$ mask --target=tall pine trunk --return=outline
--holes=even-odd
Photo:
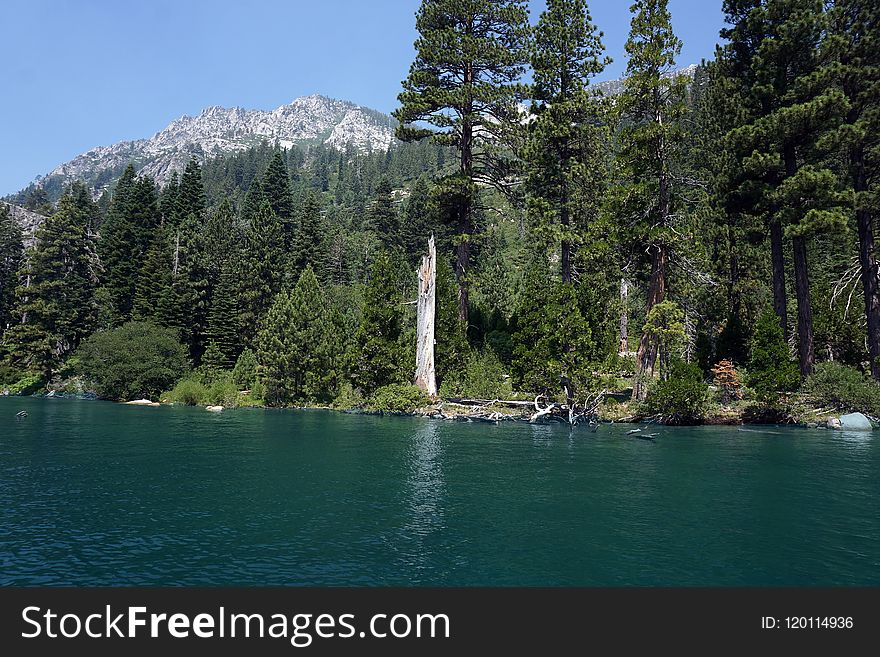
[[[653,374],[659,346],[651,335],[643,331],[640,340],[637,356],[637,366],[633,394],[634,399],[643,400],[647,394],[647,378]],[[650,312],[656,304],[660,303],[665,299],[666,287],[666,272],[668,257],[667,245],[655,242],[650,248],[652,263],[652,269],[646,308],[646,314]],[[657,160],[659,164],[658,181],[658,212],[663,225],[667,224],[671,211],[671,195],[663,140],[661,138],[657,145]],[[662,127],[662,114],[658,90],[655,90],[656,122]]]
[[[634,385],[633,395],[635,399],[643,400],[647,392],[647,378],[653,374],[658,348],[656,341],[647,332],[643,332],[640,341],[637,353],[637,372]],[[661,244],[651,245],[652,269],[646,310],[648,314],[654,306],[664,300],[666,289],[666,268],[668,257],[667,247]]]
[[[792,239],[794,254],[795,288],[797,301],[798,321],[798,348],[800,369],[801,375],[805,377],[812,373],[814,364],[814,352],[813,323],[808,271],[806,242],[804,237],[798,235]]]
[[[863,287],[867,325],[867,337],[872,375],[874,379],[880,381],[880,290],[878,290],[878,265],[875,254],[875,246],[873,230],[873,218],[869,210],[860,207],[856,212],[859,246],[859,258]],[[867,191],[868,186],[865,173],[863,153],[859,150],[852,154],[852,162],[854,170],[854,190],[856,194]]]

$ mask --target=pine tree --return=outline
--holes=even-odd
[[[34,186],[27,193],[24,204],[25,208],[38,214],[45,216],[51,215],[54,210],[49,200],[48,195],[44,187],[40,186]]]
[[[791,359],[778,318],[774,312],[765,312],[758,320],[752,340],[748,374],[748,385],[754,389],[758,401],[765,404],[774,405],[778,400],[780,391],[788,391],[797,388],[799,381],[797,367]]]
[[[220,379],[224,376],[224,372],[232,367],[232,363],[226,358],[219,346],[215,341],[208,339],[206,343],[206,347],[201,359],[201,363],[198,370],[203,380],[207,385]]]
[[[327,270],[327,249],[325,237],[325,230],[321,216],[322,207],[320,198],[315,192],[306,192],[297,211],[297,224],[290,255],[290,275],[292,280],[297,280],[299,276],[309,265],[319,278],[323,279]]]
[[[605,160],[608,144],[607,128],[603,122],[605,110],[597,95],[588,88],[590,78],[602,72],[611,59],[602,56],[604,49],[601,38],[592,22],[585,0],[550,0],[538,22],[531,61],[534,72],[532,94],[536,103],[532,109],[535,119],[530,124],[530,135],[525,155],[529,165],[529,187],[535,213],[550,219],[548,229],[561,243],[561,273],[563,282],[572,283],[572,250],[580,235],[578,230],[598,214],[607,164]]]
[[[296,401],[331,401],[333,390],[328,384],[329,368],[333,336],[329,332],[327,308],[321,301],[322,293],[317,280],[311,268],[307,266],[291,293],[283,291],[277,295],[256,341],[256,354],[259,376],[265,388],[265,400],[271,405],[284,405]]]
[[[815,75],[820,65],[818,46],[827,23],[822,0],[766,0],[764,6],[753,11],[763,18],[766,35],[758,48],[752,63],[755,85],[752,91],[763,112],[748,124],[732,131],[731,137],[751,169],[773,179],[775,184],[762,188],[762,202],[771,216],[771,237],[778,246],[781,231],[791,238],[798,310],[798,348],[801,373],[805,377],[812,371],[815,358],[812,307],[808,266],[807,241],[821,232],[842,228],[846,221],[836,175],[829,167],[820,143],[822,136],[835,128],[845,113],[847,103],[843,92],[823,82]],[[777,245],[774,262],[780,258]]]
[[[275,296],[281,289],[284,278],[284,254],[282,249],[283,231],[279,220],[272,210],[268,202],[264,200],[263,204],[246,229],[245,242],[241,272],[241,309],[240,320],[244,338],[247,344],[254,340],[260,322],[272,303]]]
[[[0,339],[8,326],[14,321],[14,309],[16,300],[15,291],[18,284],[18,278],[19,272],[24,262],[24,253],[23,238],[21,228],[12,216],[5,204],[0,204]]]
[[[195,158],[191,158],[188,162],[180,179],[180,183],[175,195],[174,212],[175,221],[179,226],[189,218],[193,217],[196,225],[200,224],[206,209],[206,200],[201,167]]]
[[[853,193],[859,248],[859,260],[867,325],[867,338],[871,372],[874,379],[880,381],[880,279],[874,232],[878,214],[877,210],[880,186],[880,116],[876,109],[880,103],[880,5],[854,0],[835,0],[830,16],[830,34],[825,46],[832,63],[832,71],[849,104],[844,125],[836,136],[847,156],[846,185]]]
[[[521,88],[517,83],[524,71],[529,33],[528,14],[525,0],[423,0],[415,18],[419,37],[415,43],[416,57],[403,84],[404,90],[398,97],[401,107],[393,113],[400,124],[396,133],[403,140],[416,140],[429,136],[437,143],[455,146],[461,156],[458,171],[447,182],[457,189],[455,220],[457,237],[455,270],[459,285],[459,311],[462,322],[468,324],[469,280],[471,242],[475,229],[475,200],[477,185],[484,183],[503,188],[508,181],[509,163],[504,138],[518,130],[519,122],[517,103],[521,96]],[[418,122],[430,123],[436,130],[417,127]]]
[[[384,248],[389,249],[400,247],[400,224],[397,212],[393,202],[393,188],[387,176],[382,176],[377,184],[372,205],[370,208],[368,220],[370,228],[376,233]]]
[[[515,380],[522,389],[538,392],[545,389],[559,389],[560,378],[565,377],[574,383],[577,389],[587,386],[590,373],[586,365],[593,348],[590,327],[583,317],[574,286],[556,279],[549,274],[546,258],[535,256],[525,277],[519,308],[516,314],[513,346],[512,372]]]
[[[441,385],[444,379],[459,376],[463,373],[470,351],[466,336],[466,327],[462,324],[458,311],[457,296],[458,292],[453,270],[446,258],[438,257],[436,266],[435,311],[435,365],[437,385]]]
[[[683,138],[680,123],[684,110],[684,79],[670,77],[683,44],[673,33],[667,0],[640,0],[630,7],[632,15],[630,34],[625,46],[629,59],[620,102],[625,122],[620,137],[621,144],[620,161],[629,180],[628,199],[633,215],[640,218],[630,223],[630,239],[648,252],[651,260],[651,271],[647,297],[646,312],[666,298],[669,256],[675,241],[674,221],[677,202],[674,177],[678,149]],[[657,344],[647,333],[643,333],[638,348],[634,397],[643,400],[646,392],[646,378],[653,370],[657,355]]]
[[[245,330],[241,323],[240,299],[241,291],[241,258],[235,252],[224,263],[213,291],[212,300],[207,320],[206,338],[216,344],[222,355],[226,366],[231,366],[236,360],[242,349]]]
[[[294,201],[288,171],[280,151],[276,150],[273,155],[262,178],[261,190],[263,198],[268,201],[270,206],[280,221],[283,229],[285,251],[290,249],[295,231],[294,212]]]
[[[14,316],[21,317],[21,322],[10,327],[5,334],[5,349],[14,365],[49,377],[62,361],[93,330],[96,312],[94,301],[95,275],[95,247],[85,227],[93,225],[98,212],[84,187],[76,184],[62,196],[56,212],[42,223],[36,232],[34,247],[30,249]]]
[[[352,368],[352,382],[366,394],[370,394],[380,387],[393,383],[408,381],[416,364],[403,363],[401,341],[403,330],[401,300],[394,263],[387,253],[378,254],[371,271],[371,276],[364,292],[364,307],[361,324],[355,338],[355,356]]]
[[[148,177],[136,179],[133,166],[129,165],[118,182],[106,218],[101,227],[101,239],[98,245],[103,268],[102,282],[107,291],[112,304],[112,311],[116,324],[121,324],[131,319],[138,272],[152,235],[158,222],[158,204],[154,182]]]
[[[133,317],[137,320],[159,321],[161,316],[160,310],[162,297],[169,293],[171,281],[171,266],[172,262],[171,247],[167,230],[163,223],[156,229],[147,249],[140,269],[138,273],[132,311]]]
[[[159,199],[159,210],[161,219],[167,227],[175,221],[177,214],[177,201],[179,196],[180,186],[179,176],[177,172],[173,170],[168,181],[162,189]]]
[[[440,232],[436,220],[436,214],[431,206],[430,187],[426,177],[421,176],[410,187],[409,196],[404,204],[400,226],[400,243],[411,266],[417,266],[423,253],[428,239],[433,232],[438,239]]]
[[[103,222],[101,239],[98,245],[103,269],[102,283],[108,292],[112,305],[114,323],[120,325],[130,318],[132,291],[137,271],[137,262],[132,256],[131,250],[134,242],[134,226],[130,218],[131,197],[135,182],[135,171],[133,165],[129,164],[116,185],[106,220]]]

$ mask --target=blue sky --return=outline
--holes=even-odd
[[[209,105],[270,109],[303,95],[319,93],[388,112],[395,108],[396,97],[413,55],[414,15],[420,0],[4,0],[0,6],[0,63],[4,99],[0,104],[0,195],[14,192],[62,162],[96,146],[150,136],[179,116],[198,113]],[[721,0],[669,0],[675,30],[685,45],[679,62],[683,66],[712,56],[722,23]],[[623,47],[629,27],[629,0],[594,0],[589,3],[594,20],[605,33],[606,48],[615,61],[601,78],[618,77],[625,67]],[[533,19],[543,6],[542,0],[532,0]]]

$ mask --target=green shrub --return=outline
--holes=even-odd
[[[489,349],[479,352],[470,353],[464,372],[459,375],[450,376],[441,384],[440,395],[444,397],[468,397],[480,399],[508,399],[512,393],[511,385],[509,379],[505,374],[502,364],[495,352]]]
[[[703,378],[702,370],[695,364],[689,364],[679,359],[672,360],[669,379],[658,381],[651,386],[642,409],[647,415],[661,417],[666,424],[697,424],[702,420],[708,406],[708,387]]]
[[[221,405],[228,408],[234,408],[240,405],[242,397],[237,386],[232,381],[228,376],[225,378],[217,378],[207,387],[206,396],[206,403],[210,405]]]
[[[802,389],[812,403],[822,407],[833,406],[841,410],[858,411],[874,415],[880,415],[880,386],[872,379],[858,370],[835,362],[825,362],[817,365],[814,372],[805,382]]]
[[[429,403],[429,397],[419,388],[410,384],[390,384],[377,389],[370,398],[368,406],[371,410],[379,411],[383,413],[408,413]]]
[[[0,362],[0,388],[13,384],[20,380],[26,373],[4,362]]]
[[[602,371],[615,377],[631,377],[635,375],[636,369],[636,359],[635,355],[622,355],[616,352],[609,355],[602,364]]]
[[[771,406],[778,404],[781,392],[796,390],[800,382],[800,377],[796,364],[791,360],[788,347],[784,340],[783,332],[776,314],[772,310],[763,314],[757,322],[751,344],[751,352],[746,383],[754,392],[756,401]]]
[[[208,403],[209,392],[207,387],[200,381],[193,378],[186,378],[179,381],[172,390],[162,395],[163,399],[173,403],[180,403],[191,406],[202,405]]]
[[[31,374],[25,376],[6,388],[8,391],[9,395],[32,395],[45,387],[45,381],[39,374]]]
[[[78,368],[82,375],[94,382],[97,394],[104,398],[123,400],[139,397],[156,398],[160,392],[186,373],[188,366],[185,348],[178,342],[175,332],[148,322],[129,322],[122,327],[93,334],[80,347],[77,353],[79,360]]]
[[[346,410],[361,408],[365,405],[365,401],[363,395],[348,382],[343,382],[337,395],[332,404],[333,409]]]

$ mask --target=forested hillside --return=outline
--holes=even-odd
[[[96,201],[82,184],[72,184],[55,205],[36,187],[25,204],[47,216],[27,251],[16,224],[0,206],[0,324],[3,330],[0,381],[13,393],[75,378],[108,398],[159,397],[192,403],[330,404],[404,411],[427,403],[414,388],[416,267],[432,233],[438,244],[436,359],[440,396],[491,399],[562,395],[562,380],[581,395],[601,389],[627,391],[619,416],[655,416],[670,422],[699,422],[713,408],[741,407],[758,418],[794,418],[799,404],[880,413],[880,312],[876,244],[880,126],[880,8],[854,0],[724,0],[726,23],[714,59],[681,76],[680,47],[665,0],[638,0],[633,4],[625,77],[615,94],[603,94],[593,82],[609,62],[585,0],[551,0],[532,26],[523,0],[424,0],[416,18],[416,56],[399,98],[397,138],[388,152],[264,143],[232,155],[189,164],[162,187],[130,165],[112,188]]]

